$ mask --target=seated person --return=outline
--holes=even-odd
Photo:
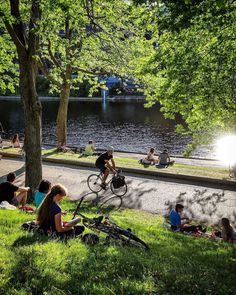
[[[158,158],[158,165],[163,166],[167,166],[172,165],[176,162],[175,161],[171,161],[170,158],[169,154],[167,149],[164,149],[162,153],[161,152]]]
[[[17,134],[15,134],[12,139],[11,143],[13,148],[21,148],[20,142],[19,139],[19,135]]]
[[[35,194],[34,199],[36,204],[36,208],[38,208],[42,202],[46,194],[47,194],[51,187],[51,183],[49,181],[45,180],[41,180],[40,184],[39,185],[38,190]]]
[[[84,154],[87,156],[92,156],[94,152],[95,148],[94,147],[94,142],[91,140],[90,140],[87,145],[86,145]]]
[[[184,206],[181,204],[176,204],[175,209],[176,210],[171,210],[170,214],[169,218],[170,216],[171,229],[175,231],[188,232],[198,232],[196,231],[206,232],[206,229],[202,230],[202,226],[201,225],[195,226],[186,226],[186,224],[188,224],[192,221],[188,220],[184,223],[182,223],[181,218],[181,213],[183,212]]]
[[[158,163],[158,159],[155,159],[154,155],[155,153],[155,149],[153,148],[151,148],[147,155],[147,157],[145,159],[147,160],[153,165]]]
[[[7,176],[7,182],[4,182],[0,184],[0,202],[5,201],[6,201],[11,204],[17,206],[21,204],[23,206],[25,206],[27,199],[27,192],[28,192],[30,188],[28,187],[19,187],[14,185],[13,182],[14,182],[16,178],[16,174],[14,173],[9,173]],[[19,194],[16,193],[18,192]]]
[[[102,182],[101,187],[104,189],[106,189],[106,180],[109,174],[110,170],[115,174],[116,173],[115,162],[113,158],[113,147],[111,146],[112,147],[108,147],[106,152],[100,155],[97,159],[95,163],[95,166],[99,169],[102,174]],[[110,159],[111,160],[112,166],[109,163]]]
[[[220,232],[216,232],[215,235],[215,236],[222,238],[222,240],[231,242],[232,241],[236,240],[236,232],[230,224],[229,219],[227,218],[222,218],[221,220],[221,224],[222,228]]]
[[[59,205],[60,201],[68,194],[66,188],[59,184],[53,186],[49,192],[45,197],[40,207],[39,208],[38,213],[37,222],[44,231],[46,233],[50,232],[55,234],[59,237],[68,237],[76,235],[80,235],[84,230],[84,225],[69,226],[62,222],[62,211]]]

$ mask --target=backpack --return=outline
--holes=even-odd
[[[113,177],[112,182],[114,188],[116,189],[121,187],[125,185],[125,176],[121,175],[117,175]]]

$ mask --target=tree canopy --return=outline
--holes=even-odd
[[[193,135],[195,143],[211,139],[211,134],[223,130],[236,130],[236,40],[235,36],[236,26],[236,3],[229,1],[224,4],[219,6],[215,1],[200,1],[199,5],[194,6],[197,12],[193,13],[189,22],[184,27],[182,23],[177,30],[173,30],[173,22],[170,27],[166,25],[165,13],[169,20],[169,12],[163,12],[162,18],[158,19],[161,24],[162,29],[155,37],[155,46],[148,52],[151,54],[143,56],[140,67],[137,72],[146,87],[145,91],[148,102],[147,107],[158,101],[162,105],[161,109],[164,113],[166,117],[174,119],[176,114],[180,114],[187,125],[183,126],[178,126],[178,130],[186,131]],[[167,8],[162,6],[158,8],[164,11]],[[165,1],[161,4],[165,5]],[[181,11],[179,17],[181,19]]]

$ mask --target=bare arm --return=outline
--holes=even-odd
[[[28,187],[19,187],[17,191],[18,192],[25,192],[29,191],[30,188]]]
[[[61,213],[59,213],[55,215],[54,218],[56,230],[58,232],[66,232],[72,229],[74,227],[70,226],[65,226],[67,227],[62,226],[62,224]]]
[[[111,166],[108,160],[105,160],[107,167],[114,172],[115,172],[115,163],[113,159],[111,159],[112,164]]]

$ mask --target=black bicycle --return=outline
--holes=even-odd
[[[73,218],[73,219],[77,216],[75,215],[80,215],[82,218],[83,224],[88,228],[94,231],[102,232],[106,234],[107,234],[106,239],[107,243],[108,242],[112,239],[116,240],[122,243],[122,245],[134,246],[137,247],[147,250],[149,249],[148,245],[134,234],[130,229],[124,229],[119,226],[114,222],[110,220],[111,219],[107,216],[103,216],[103,215],[97,217],[91,218],[86,217],[86,216],[79,212],[80,208],[81,205],[84,199],[84,197],[82,197],[74,213]]]
[[[107,185],[110,186],[111,191],[117,196],[121,197],[125,195],[127,192],[127,185],[125,179],[125,178],[122,174],[121,170],[118,170],[116,174],[112,176]],[[90,190],[93,192],[97,193],[101,191],[102,189],[102,172],[98,173],[100,174],[90,174],[87,180],[87,184]]]

